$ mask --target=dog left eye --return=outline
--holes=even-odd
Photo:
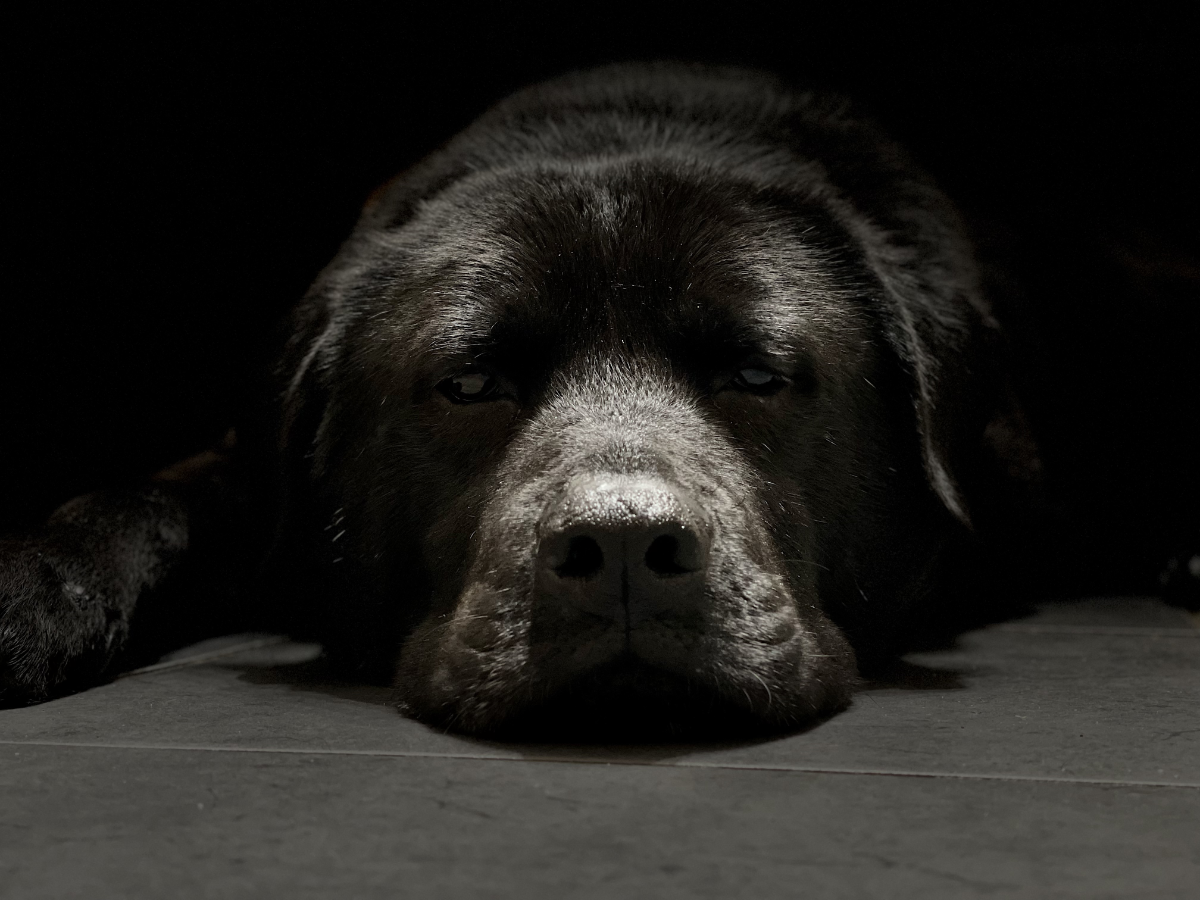
[[[762,395],[775,393],[784,387],[788,383],[783,377],[767,370],[751,367],[747,367],[738,371],[729,384],[736,389]]]
[[[447,397],[453,401],[461,403],[468,403],[484,400],[495,394],[498,386],[497,379],[485,372],[469,371],[456,374],[440,383],[438,387]]]

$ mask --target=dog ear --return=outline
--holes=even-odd
[[[284,481],[307,480],[320,474],[324,460],[318,451],[319,435],[327,425],[334,391],[332,375],[348,323],[353,319],[355,280],[362,254],[369,253],[376,233],[406,222],[420,198],[461,174],[460,167],[444,163],[436,156],[378,186],[366,199],[355,229],[284,322],[281,337],[282,350],[275,362],[271,405],[276,417],[273,423],[277,449],[285,463]]]
[[[889,341],[913,376],[913,402],[921,445],[921,453],[929,484],[948,511],[968,528],[987,527],[999,508],[1038,491],[1042,467],[1037,446],[1010,377],[1004,336],[980,298],[953,298],[926,294],[919,297],[897,296],[896,312],[889,327]]]
[[[968,528],[978,526],[992,500],[1003,495],[1012,479],[1033,487],[1040,471],[1037,451],[1008,374],[1004,338],[985,297],[982,278],[964,221],[948,199],[899,146],[837,96],[792,95],[786,103],[791,144],[799,156],[822,163],[807,188],[854,240],[883,292],[875,301],[890,346],[909,376],[922,459],[930,487],[948,511]]]

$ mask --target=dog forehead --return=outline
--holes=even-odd
[[[422,203],[404,229],[409,262],[421,286],[409,315],[419,346],[450,354],[465,354],[513,335],[544,344],[595,343],[601,335],[621,341],[624,334],[643,343],[659,335],[689,340],[702,332],[773,355],[792,356],[808,336],[845,336],[857,329],[870,279],[844,261],[855,256],[849,241],[820,209],[766,198],[762,188],[674,160],[603,160],[476,173]]]

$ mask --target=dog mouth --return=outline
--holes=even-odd
[[[798,605],[779,592],[755,599],[743,592],[727,598],[715,594],[687,605],[690,615],[669,615],[670,609],[632,623],[537,594],[532,601],[477,583],[466,589],[453,615],[424,621],[400,648],[395,683],[400,710],[434,725],[496,739],[539,742],[614,741],[640,743],[726,740],[792,730],[845,705],[853,669],[853,655],[838,631],[818,618],[800,619]]]
[[[492,622],[487,632],[509,637],[508,646],[472,646],[451,631],[439,633],[443,640],[410,642],[401,650],[395,683],[400,710],[432,725],[501,740],[548,743],[569,742],[669,743],[734,740],[775,734],[805,726],[847,705],[853,674],[853,654],[838,635],[797,627],[791,640],[780,643],[698,635],[681,635],[668,628],[655,640],[628,642],[618,629],[606,628],[581,640],[531,644],[527,627],[504,628]],[[660,652],[646,653],[647,646],[657,646]]]
[[[493,733],[498,739],[523,742],[616,743],[634,744],[724,740],[762,736],[779,730],[746,708],[724,697],[711,685],[656,666],[628,650],[617,657],[562,684],[547,696],[526,705],[522,710],[503,722]]]

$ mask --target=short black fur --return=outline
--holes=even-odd
[[[700,698],[683,718],[792,728],[845,706],[864,668],[903,648],[913,613],[932,593],[945,549],[994,527],[1000,498],[1035,489],[1039,463],[1004,369],[1003,344],[956,212],[900,149],[839,101],[795,92],[763,74],[676,66],[620,66],[569,76],[516,94],[370,199],[354,232],[289,318],[267,406],[230,445],[158,475],[150,485],[77,499],[54,515],[43,533],[0,546],[0,697],[26,703],[82,687],[195,631],[169,626],[198,618],[214,629],[249,622],[319,639],[346,671],[394,681],[401,708],[422,719],[469,732],[502,734],[584,697],[589,707],[671,722],[678,696]],[[193,615],[205,566],[243,586],[218,616]]]

